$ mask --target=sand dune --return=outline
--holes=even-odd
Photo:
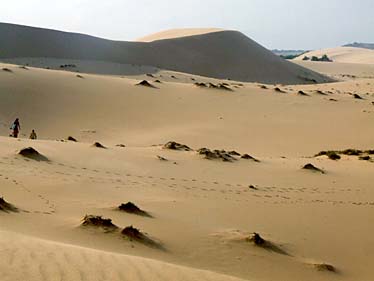
[[[334,83],[313,83],[332,80],[276,57],[239,32],[214,30],[179,30],[158,34],[145,40],[153,42],[115,42],[83,35],[4,24],[0,24],[0,56],[9,63],[0,63],[0,199],[0,278],[5,281],[68,280],[165,280],[342,281],[371,280],[373,276],[374,244],[373,228],[374,212],[373,168],[374,162],[374,70],[370,64],[296,62],[337,79]],[[10,125],[17,116],[21,121],[20,139],[9,138]],[[27,139],[32,129],[36,130],[37,140]],[[219,78],[261,82],[251,83]]]
[[[339,280],[349,281],[370,280],[373,272],[370,262],[374,257],[372,227],[374,196],[372,187],[374,154],[369,151],[373,149],[374,85],[372,78],[348,78],[341,82],[313,85],[268,85],[215,79],[179,73],[162,72],[137,79],[86,74],[79,78],[75,72],[0,64],[0,180],[0,195],[19,212],[0,212],[0,247],[2,254],[0,269],[4,280],[81,280],[148,280],[152,278],[156,280],[270,280],[310,281]],[[82,220],[87,214],[111,219],[118,228],[113,232],[91,227],[81,227]],[[152,216],[145,216],[119,211],[118,206],[131,201]],[[8,138],[10,124],[17,116],[21,122],[21,139]],[[129,226],[139,229],[150,244],[120,233]],[[268,243],[261,247],[252,242],[253,233],[259,233]],[[20,149],[35,148],[30,158],[19,155]],[[209,87],[209,83],[227,85],[232,91]],[[26,139],[32,128],[36,130],[39,140]],[[145,79],[157,88],[136,85]],[[335,152],[340,157],[332,159],[328,150]],[[360,155],[355,150],[343,151],[349,148],[364,150]],[[207,87],[196,87],[199,82],[205,82]],[[40,154],[47,161],[37,161]],[[92,145],[98,142],[106,148]]]
[[[233,31],[225,31],[213,32],[197,35],[150,42],[123,42],[106,40],[85,35],[0,23],[0,50],[1,48],[0,59],[16,59],[25,58],[21,63],[33,65],[29,58],[67,59],[89,61],[95,61],[125,65],[153,66],[158,69],[170,70],[223,79],[229,79],[243,81],[292,84],[304,84],[331,81],[326,77],[280,58],[239,32]],[[125,66],[117,67],[117,69],[123,69],[127,71]]]
[[[296,100],[306,106],[314,102],[320,110],[306,111],[301,107],[294,107],[295,100],[293,95],[288,95],[267,89],[261,89],[258,85],[250,84],[235,89],[237,82],[227,81],[234,91],[224,91],[217,89],[196,87],[191,80],[189,84],[179,84],[180,79],[157,85],[158,89],[136,86],[140,81],[117,77],[105,77],[93,75],[84,75],[84,79],[77,78],[74,73],[49,70],[32,69],[26,70],[15,66],[1,65],[12,70],[12,73],[0,71],[0,88],[3,100],[0,105],[0,134],[9,135],[9,127],[16,117],[21,118],[23,125],[22,135],[27,137],[33,128],[42,139],[64,139],[68,136],[72,136],[79,140],[92,144],[98,141],[106,146],[120,143],[138,146],[165,143],[170,140],[182,140],[197,149],[204,147],[215,149],[223,148],[240,150],[251,155],[271,155],[279,152],[279,146],[285,154],[295,151],[294,147],[298,147],[298,154],[311,153],[339,143],[346,147],[354,143],[359,146],[368,147],[372,142],[368,139],[356,139],[356,133],[370,124],[370,119],[362,119],[356,112],[361,110],[361,104],[343,103],[337,106],[317,97],[309,101]],[[319,89],[325,91],[336,89],[329,98],[351,100],[349,93],[358,93],[356,85],[349,84],[326,84],[318,86],[290,86],[280,87],[283,92],[296,94],[300,89],[309,94],[309,89]],[[362,82],[364,94],[373,92],[373,86]],[[292,120],[295,115],[301,124],[296,131]],[[371,110],[370,95],[367,101],[362,103]],[[329,123],[321,112],[331,114]],[[220,133],[226,128],[232,128],[229,134]],[[339,121],[344,115],[347,119],[347,123],[343,124]],[[195,136],[202,136],[209,141],[201,141]],[[312,139],[313,142],[303,143],[305,138]],[[285,110],[289,116],[282,122]],[[347,93],[340,97],[336,90]],[[264,138],[252,138],[253,134]],[[323,140],[315,136],[324,135]],[[132,120],[142,120],[141,124]],[[158,76],[152,79],[165,79]],[[201,120],[210,120],[210,122],[201,122]],[[278,132],[284,132],[278,137]],[[342,130],[347,134],[341,135]]]
[[[337,48],[332,48],[313,51],[304,54],[296,58],[295,60],[300,61],[306,56],[310,57],[314,56],[321,57],[326,54],[327,56],[335,62],[342,63],[347,63],[370,64],[374,64],[374,50],[366,49],[362,48],[348,47],[335,47]]]
[[[191,29],[185,28],[187,29],[176,29],[168,30],[149,35],[138,39],[135,41],[142,42],[150,42],[160,40],[171,39],[185,37],[192,36],[201,35],[209,33],[225,31],[223,29],[213,28],[189,28]]]

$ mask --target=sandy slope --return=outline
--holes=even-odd
[[[83,74],[82,79],[70,72],[29,68],[0,64],[0,122],[0,191],[0,195],[20,209],[18,213],[0,213],[0,253],[0,272],[5,280],[93,280],[231,280],[223,274],[249,280],[371,280],[374,273],[370,265],[374,257],[373,227],[370,222],[374,219],[373,162],[360,160],[355,156],[345,156],[339,161],[310,157],[321,150],[353,148],[373,149],[374,135],[374,80],[369,78],[320,85],[278,86],[287,93],[275,92],[273,84],[262,90],[259,85],[226,81],[233,91],[197,87],[187,74],[175,74],[177,78],[155,76],[146,78],[158,88],[134,86],[139,80],[125,78]],[[123,238],[119,232],[107,233],[101,230],[80,227],[81,219],[86,214],[102,215],[111,218],[118,227],[135,225],[163,247],[154,248]],[[230,163],[206,160],[194,151],[186,152],[165,150],[158,145],[174,139],[195,148],[205,147],[232,150],[253,155],[262,162],[258,163],[243,159]],[[13,139],[6,137],[11,122],[16,116],[20,117],[23,135],[27,136],[34,127],[41,140]],[[120,213],[114,207],[131,200],[150,213],[153,219]],[[256,247],[245,240],[255,230],[275,245],[276,251]],[[17,155],[17,150],[31,145],[50,160],[40,162]],[[318,271],[313,265],[317,263],[329,263],[336,267],[337,273]],[[301,170],[306,163],[312,163],[327,172],[322,174]],[[70,135],[77,137],[78,143],[57,141]],[[93,141],[100,141],[107,149],[92,148]],[[210,81],[217,84],[219,80],[195,77],[196,81]],[[359,94],[363,100],[354,99],[352,94]],[[298,95],[299,89],[310,96]],[[161,161],[156,157],[161,156],[170,161]],[[255,185],[257,189],[250,189],[248,185]],[[121,142],[126,148],[117,147]]]
[[[136,40],[136,41],[141,42],[150,42],[158,40],[172,39],[176,38],[192,36],[205,34],[214,32],[218,32],[223,31],[222,29],[214,28],[187,28],[185,29],[175,29],[167,30],[163,31],[143,37]]]
[[[231,92],[221,90],[201,89],[190,83],[178,83],[183,77],[161,84],[153,83],[158,89],[135,86],[139,81],[118,77],[104,77],[84,74],[82,79],[70,72],[32,69],[26,70],[13,66],[8,66],[13,72],[0,71],[2,102],[0,106],[1,134],[7,135],[10,124],[17,116],[21,118],[25,130],[21,133],[28,134],[34,127],[42,138],[59,139],[72,135],[83,141],[91,142],[98,140],[112,144],[120,142],[134,146],[146,146],[162,143],[171,139],[182,140],[197,148],[205,146],[222,147],[244,150],[264,155],[285,154],[309,154],[335,145],[348,146],[354,143],[361,147],[370,146],[372,139],[356,139],[356,134],[363,128],[370,127],[373,115],[361,112],[365,110],[372,110],[371,100],[373,96],[368,95],[368,100],[357,102],[348,93],[373,93],[373,85],[362,82],[362,91],[354,84],[328,84],[317,86],[297,86],[282,87],[292,95],[283,95],[271,90],[276,86],[269,86],[267,91],[254,84],[239,86],[234,82],[227,81],[235,91]],[[338,90],[346,95],[333,95],[326,97],[312,93],[313,99],[297,97],[298,89],[307,89]],[[340,99],[340,103],[326,102],[330,98]],[[313,104],[318,110],[304,110]],[[347,119],[346,123],[339,122],[344,115]],[[156,75],[151,81],[165,78]],[[301,124],[295,128],[295,120]],[[306,143],[305,138],[314,140]],[[324,134],[324,138],[315,137]],[[216,84],[220,81],[210,80]]]
[[[155,68],[176,71],[217,78],[256,82],[304,84],[329,81],[326,77],[280,58],[238,31],[229,31],[213,32],[192,36],[149,42],[129,42],[113,41],[97,38],[91,36],[23,26],[0,23],[0,59],[29,58],[40,58],[65,59],[103,62],[117,64],[129,64],[135,66],[151,66]],[[33,65],[30,61],[25,59],[24,64],[29,63]],[[97,73],[101,73],[100,69]]]
[[[309,52],[298,57],[294,60],[300,61],[306,56],[310,57],[314,56],[321,57],[325,54],[331,59],[335,62],[344,63],[349,63],[370,64],[374,64],[374,50],[364,49],[365,48],[345,47],[338,47],[334,48],[331,48],[313,51]]]
[[[50,281],[55,280],[88,280],[92,281],[99,280],[115,280],[122,281],[129,280],[133,281],[142,280],[204,280],[208,281],[225,280],[240,281],[240,279],[211,272],[191,269],[146,259],[111,253],[62,244],[49,242],[44,240],[36,239],[8,232],[0,231],[1,236],[0,243],[0,247],[3,254],[0,262],[1,280],[8,281],[19,281],[23,280],[38,281],[46,280]]]
[[[360,79],[364,78],[365,79],[369,79],[367,78],[374,79],[374,64],[343,63],[336,62],[330,63],[321,62],[299,61],[295,61],[296,63],[301,65],[304,67],[309,68],[320,73],[327,75],[337,80],[350,80],[359,78]]]

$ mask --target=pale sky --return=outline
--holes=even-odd
[[[355,41],[362,42],[374,42],[374,0],[220,0],[69,0],[0,0],[0,22],[6,22],[83,33],[109,39],[122,40],[132,40],[156,32],[167,29],[189,27],[217,27],[238,30],[268,48],[289,49],[314,49],[337,46]]]

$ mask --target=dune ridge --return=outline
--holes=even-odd
[[[107,40],[85,35],[17,25],[0,23],[0,50],[1,48],[0,59],[38,58],[88,60],[102,61],[114,63],[147,66],[216,78],[252,82],[296,84],[306,84],[331,81],[332,80],[322,75],[282,59],[238,31],[223,31],[213,32],[192,36],[147,42],[125,42]],[[25,59],[23,64],[33,63]]]

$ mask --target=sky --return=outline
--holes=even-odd
[[[82,33],[115,40],[134,40],[149,34],[168,29],[194,27],[216,27],[241,31],[249,37],[270,49],[299,49],[308,50],[339,46],[347,43],[356,42],[374,43],[374,0],[213,0],[61,0],[0,0],[0,22],[13,23]]]

